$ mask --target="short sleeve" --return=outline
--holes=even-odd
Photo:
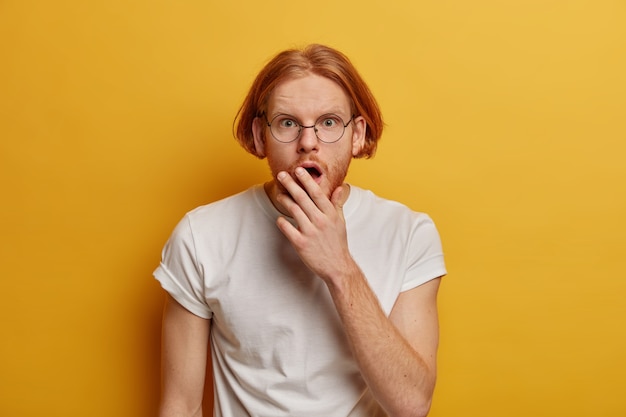
[[[406,276],[401,288],[402,293],[425,283],[433,279],[446,275],[447,271],[445,266],[441,240],[435,225],[431,218],[427,214],[420,213],[411,233],[408,249],[407,258],[408,260]]]
[[[204,282],[201,269],[198,264],[196,254],[196,248],[190,223],[189,216],[185,216],[176,227],[163,249],[161,263],[154,272],[154,276],[160,283],[164,290],[168,292],[176,301],[192,313],[200,317],[208,319],[212,318],[212,313],[207,304],[204,297]]]

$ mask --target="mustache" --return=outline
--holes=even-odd
[[[295,162],[288,167],[286,171],[288,172],[293,176],[296,168],[301,166],[305,164],[306,163],[313,163],[317,165],[322,171],[324,173],[328,173],[328,168],[326,164],[317,158],[316,157],[312,157],[310,158],[302,159]]]

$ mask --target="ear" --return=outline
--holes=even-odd
[[[265,150],[265,125],[261,118],[257,117],[253,119],[252,130],[254,139],[254,143],[256,152],[256,156],[263,159],[266,155]]]
[[[367,124],[365,120],[362,116],[358,116],[353,119],[352,123],[353,127],[352,134],[352,154],[354,158],[359,155],[365,144],[365,139]]]

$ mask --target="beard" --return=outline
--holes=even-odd
[[[322,180],[319,184],[327,198],[331,198],[333,192],[344,183],[348,170],[351,161],[351,157],[344,160],[338,160],[330,166],[314,157],[296,161],[288,167],[274,167],[270,164],[271,173],[279,193],[289,194],[282,184],[276,180],[276,176],[280,171],[285,171],[306,191],[304,187],[300,182],[295,174],[295,169],[300,166],[305,162],[314,162],[319,166],[322,172]]]

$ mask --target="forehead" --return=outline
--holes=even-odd
[[[318,115],[326,113],[337,113],[342,115],[346,115],[350,113],[350,101],[348,96],[339,84],[327,78],[317,75],[309,74],[302,77],[290,78],[283,81],[276,86],[270,96],[268,102],[268,113],[272,114],[283,113],[287,113],[295,115]]]

